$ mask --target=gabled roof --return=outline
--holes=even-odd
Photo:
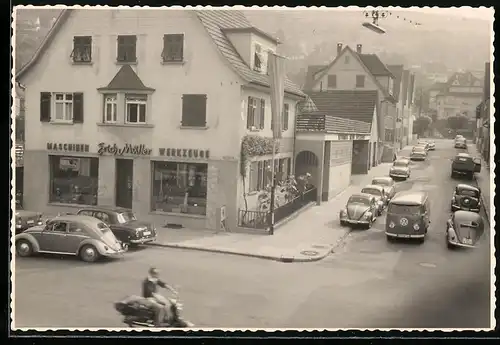
[[[327,65],[310,65],[307,70],[305,83],[303,88],[307,91],[312,89],[314,85],[315,77],[317,74],[328,67]]]
[[[299,112],[303,114],[310,113],[317,111],[318,111],[318,108],[309,96],[307,96],[306,101],[300,102],[299,105]]]
[[[154,88],[146,87],[144,84],[129,64],[124,64],[120,69],[114,77],[106,87],[99,88],[100,91],[105,90],[123,90],[146,91],[154,91]]]
[[[224,28],[223,31],[226,32],[246,32],[253,33],[269,40],[275,43],[275,44],[279,44],[280,42],[277,38],[255,27],[251,26],[249,27],[244,27],[228,28]]]
[[[384,87],[379,82],[368,68],[363,62],[358,54],[351,49],[347,44],[345,47],[329,65],[320,72],[319,76],[314,80],[313,87],[316,82],[324,77],[328,72],[331,67],[338,61],[340,57],[348,51],[355,57],[380,90],[383,92],[385,98],[393,100],[394,102],[396,101],[393,96],[389,94],[388,90]]]
[[[228,61],[235,72],[243,79],[249,83],[261,85],[266,87],[270,87],[269,76],[253,71],[244,61],[224,33],[222,29],[247,29],[253,27],[241,11],[231,10],[196,10],[195,13],[219,50],[222,56]],[[63,26],[69,17],[73,9],[64,9],[56,20],[54,24],[29,62],[17,73],[16,78],[20,78],[35,65],[38,60],[50,45],[56,35]],[[286,77],[285,84],[285,92],[302,97],[306,96],[298,87]]]
[[[402,78],[404,67],[403,65],[387,65],[387,68],[391,71],[395,78],[394,83],[394,97],[399,100],[400,92],[401,90]]]
[[[467,72],[457,72],[452,75],[448,80],[446,84],[448,85],[446,86],[454,86],[452,85],[455,80],[458,80],[459,84],[459,86],[468,86],[476,82],[481,82],[481,80],[475,76],[469,71],[465,71]]]
[[[198,17],[221,53],[229,62],[237,74],[247,82],[268,87],[270,86],[269,76],[253,71],[244,61],[240,55],[224,33],[223,31],[229,29],[241,29],[251,27],[250,23],[241,11],[233,10],[196,10]],[[304,97],[305,95],[298,86],[286,78],[285,83],[285,92],[299,96]]]
[[[374,76],[388,76],[393,78],[395,77],[392,73],[387,67],[379,58],[376,54],[357,54],[363,63],[370,71]]]
[[[378,94],[376,90],[366,91],[336,90],[327,90],[329,91],[317,92],[313,92],[309,93],[309,96],[316,106],[319,112],[326,115],[340,118],[360,121],[371,124],[373,120],[374,111],[377,104]]]

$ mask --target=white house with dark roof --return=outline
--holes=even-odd
[[[445,119],[459,114],[464,115],[471,120],[475,120],[476,114],[476,106],[482,101],[483,95],[483,81],[482,81],[471,73],[467,71],[454,73],[436,95],[437,113],[438,119]]]
[[[313,92],[320,92],[332,90],[375,90],[378,94],[377,108],[378,120],[378,133],[380,142],[384,141],[390,144],[393,143],[397,113],[396,100],[394,97],[394,82],[395,78],[391,71],[380,60],[376,54],[369,54],[363,53],[361,44],[357,45],[356,50],[351,49],[348,45],[344,45],[340,43],[337,46],[337,56],[333,59],[331,63],[325,66],[310,66],[308,73],[304,90],[306,93]],[[378,151],[381,155],[382,150]]]
[[[371,167],[378,164],[378,125],[377,106],[378,96],[377,91],[328,90],[320,92],[310,92],[306,101],[297,117],[296,152],[296,174],[310,172],[318,190],[320,201],[327,201],[349,186],[352,174],[366,174]]]
[[[112,205],[133,209],[141,219],[150,219],[160,226],[169,223],[191,228],[220,229],[220,217],[225,218],[226,230],[231,231],[238,229],[238,210],[245,207],[244,196],[250,210],[256,202],[257,192],[265,187],[269,179],[271,119],[269,77],[266,73],[266,58],[268,50],[276,52],[277,40],[251,25],[241,12],[232,10],[114,9],[65,9],[29,63],[20,70],[16,77],[26,87],[27,133],[24,161],[26,167],[24,204],[26,208],[49,213],[72,212],[85,205]],[[305,97],[299,88],[287,79],[285,86],[282,138],[277,155],[278,170],[287,175],[293,168],[293,150],[296,104]],[[246,155],[242,165],[241,146],[246,137],[259,148]]]

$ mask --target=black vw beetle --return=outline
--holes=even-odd
[[[126,245],[136,246],[140,244],[156,241],[156,229],[153,224],[137,220],[135,213],[128,209],[116,207],[97,206],[81,209],[76,213],[79,215],[85,215],[97,218],[109,226],[116,238]]]
[[[460,210],[451,214],[450,220],[448,219],[446,227],[446,239],[448,248],[451,249],[459,247],[475,248],[484,232],[484,222],[482,218],[478,213]]]
[[[451,200],[451,204],[450,208],[452,212],[459,210],[470,211],[475,212],[479,212],[481,208],[481,204],[480,200],[481,196],[481,193],[480,189],[470,185],[464,184],[458,184],[455,189],[453,196]]]

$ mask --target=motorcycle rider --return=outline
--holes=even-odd
[[[143,281],[142,286],[142,296],[150,303],[148,303],[151,308],[154,309],[155,315],[155,324],[157,327],[161,325],[170,306],[170,301],[166,298],[157,292],[159,287],[165,288],[169,290],[174,294],[178,293],[170,286],[161,280],[159,278],[159,272],[157,268],[151,267],[148,272],[148,277]]]

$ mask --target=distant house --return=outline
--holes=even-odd
[[[395,88],[394,90],[395,77],[385,64],[380,60],[376,54],[367,54],[362,52],[362,45],[358,44],[355,51],[348,46],[340,43],[337,46],[337,56],[331,63],[325,66],[309,66],[304,90],[306,93],[313,92],[322,92],[334,90],[349,90],[353,91],[368,90],[373,90],[377,91],[377,98],[378,133],[380,141],[385,141],[392,144],[394,140],[395,126],[397,114],[396,100],[394,96]]]
[[[446,84],[436,96],[437,110],[438,119],[444,119],[459,114],[467,116],[470,120],[474,120],[476,116],[476,106],[482,101],[483,95],[483,84],[481,80],[473,75],[471,72],[456,72],[448,80]]]
[[[438,106],[437,105],[437,95],[446,90],[447,84],[446,82],[435,82],[429,89],[428,87],[429,101],[429,108],[437,111]]]

